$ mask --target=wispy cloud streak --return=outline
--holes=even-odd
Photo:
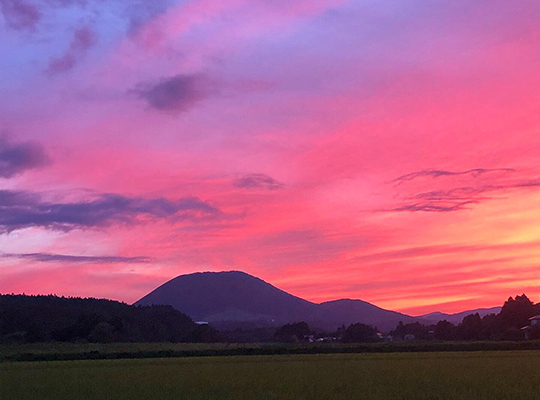
[[[454,176],[470,175],[474,178],[493,172],[515,172],[515,170],[509,168],[495,169],[491,169],[477,168],[464,171],[460,171],[456,172],[452,171],[431,169],[419,171],[403,175],[393,180],[392,182],[398,182],[411,181],[415,179],[425,177],[430,178],[434,178]]]
[[[510,190],[540,189],[540,178],[522,179],[504,176],[509,173],[514,173],[518,171],[509,168],[493,169],[485,169],[479,168],[460,172],[456,172],[441,170],[424,170],[400,176],[392,181],[401,184],[421,178],[430,178],[435,179],[443,177],[472,177],[471,186],[461,186],[410,194],[405,197],[404,204],[381,211],[410,212],[453,212],[468,209],[470,205],[477,204],[486,200],[492,199],[494,195]],[[503,176],[487,176],[489,173],[501,172]],[[456,185],[454,181],[442,185]],[[483,181],[478,181],[479,176],[484,176]]]
[[[0,258],[9,258],[33,261],[47,263],[89,263],[112,264],[130,264],[149,263],[151,259],[149,257],[141,256],[132,257],[110,256],[85,256],[69,255],[45,253],[29,253],[19,254],[6,253],[0,254]]]
[[[249,174],[235,180],[234,181],[234,186],[238,188],[247,189],[253,189],[276,190],[282,189],[286,186],[281,182],[265,174]]]

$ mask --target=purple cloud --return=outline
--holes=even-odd
[[[465,201],[463,202],[458,202],[447,204],[443,204],[436,202],[430,202],[420,203],[408,204],[389,210],[384,210],[386,211],[405,212],[403,211],[414,212],[437,212],[441,213],[457,211],[466,209],[468,204],[478,203],[475,201]]]
[[[46,71],[50,75],[55,75],[69,71],[74,68],[80,58],[82,58],[96,42],[96,33],[87,27],[82,27],[74,32],[72,41],[68,49],[63,56],[52,60],[51,61]]]
[[[151,84],[140,84],[133,90],[137,95],[148,103],[152,108],[162,111],[183,112],[190,108],[195,104],[207,97],[209,94],[209,81],[205,76],[194,74],[192,75],[178,75],[168,78],[161,79],[159,82]]]
[[[255,189],[274,190],[283,189],[285,185],[281,182],[280,182],[269,176],[264,174],[248,174],[234,181],[234,186],[239,188],[250,189]]]
[[[38,8],[33,4],[31,4],[23,0],[0,0],[0,9],[9,28],[16,30],[25,30],[34,31],[38,23],[42,18],[42,14]]]
[[[221,213],[218,209],[195,197],[187,197],[172,201],[161,198],[155,199],[146,199],[138,197],[128,197],[116,194],[100,194],[87,201],[63,203],[46,202],[40,194],[22,191],[0,190],[0,234],[20,229],[32,227],[40,227],[53,230],[68,231],[75,229],[98,228],[121,223],[128,224],[150,218],[157,219],[172,218],[178,220],[197,220],[215,217]]]
[[[7,136],[0,136],[0,178],[10,178],[22,173],[29,169],[38,168],[48,164],[49,160],[41,145],[32,142],[18,143],[9,143]]]
[[[415,212],[451,212],[467,209],[467,205],[476,204],[491,198],[488,194],[494,194],[510,190],[540,189],[540,178],[524,179],[514,179],[503,176],[490,176],[480,182],[476,179],[480,176],[495,172],[510,173],[517,172],[513,169],[508,168],[494,169],[477,168],[461,172],[455,172],[440,170],[424,170],[401,176],[392,181],[399,184],[423,177],[433,178],[463,176],[473,177],[470,186],[461,186],[421,192],[412,194],[407,197],[402,205],[388,210],[380,210],[378,211]]]
[[[428,177],[435,178],[451,176],[470,175],[474,178],[492,172],[513,172],[516,170],[507,168],[495,169],[491,169],[478,168],[470,170],[456,172],[443,170],[424,170],[403,175],[393,180],[392,182],[397,182],[410,181],[422,177]]]
[[[127,2],[127,8],[126,13],[129,20],[129,33],[136,33],[147,21],[165,12],[171,4],[174,4],[174,0],[155,0],[151,1],[141,0],[137,1],[133,0]]]
[[[39,22],[41,22],[46,14],[51,11],[58,9],[77,6],[83,9],[91,4],[96,6],[88,12],[99,12],[106,3],[116,3],[121,5],[122,9],[122,16],[129,20],[129,31],[133,32],[150,19],[165,12],[169,6],[175,3],[175,0],[151,0],[153,1],[142,0],[72,0],[0,0],[0,11],[3,15],[8,27],[14,30],[22,30],[35,31]]]
[[[0,258],[11,258],[27,260],[38,262],[48,262],[85,263],[119,264],[126,263],[146,263],[150,262],[150,258],[142,256],[131,257],[111,256],[80,256],[45,253],[38,253],[16,254],[6,253],[4,254],[0,254]]]

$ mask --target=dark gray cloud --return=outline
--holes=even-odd
[[[97,36],[95,32],[88,27],[83,27],[74,31],[72,40],[69,47],[63,56],[51,60],[46,71],[50,75],[54,75],[68,71],[74,68],[78,61],[87,53],[90,48],[94,46],[97,40]]]
[[[24,172],[29,169],[38,168],[48,164],[49,160],[41,145],[32,142],[12,143],[8,140],[8,136],[0,136],[0,178],[10,178]]]
[[[209,95],[209,80],[203,75],[194,74],[192,75],[177,75],[172,77],[164,78],[157,82],[153,83],[143,83],[138,85],[133,91],[138,97],[146,101],[150,107],[160,111],[179,112],[183,112],[202,100]]]
[[[503,168],[501,169],[474,169],[461,172],[456,172],[441,170],[425,170],[404,175],[399,177],[391,182],[405,183],[421,177],[435,178],[460,176],[472,178],[469,182],[471,186],[445,187],[441,189],[409,194],[405,199],[402,204],[394,208],[379,211],[414,212],[450,212],[468,209],[471,205],[480,203],[510,190],[521,190],[540,189],[540,178],[525,179],[512,176],[508,174],[518,172],[513,169]],[[478,180],[481,175],[485,175],[483,180]],[[451,185],[445,182],[439,182],[446,186]],[[501,173],[496,175],[486,175],[497,172]]]
[[[2,13],[8,27],[15,30],[25,30],[34,31],[38,23],[42,17],[42,13],[36,5],[24,0],[0,0],[0,10]]]
[[[249,174],[237,179],[233,183],[235,187],[247,189],[256,189],[275,190],[282,189],[286,186],[284,184],[265,174]]]
[[[150,262],[150,258],[142,256],[134,257],[108,256],[83,256],[67,255],[44,253],[35,253],[17,254],[6,253],[0,254],[0,258],[11,258],[27,260],[38,262],[52,262],[57,263],[61,262],[70,263],[98,263],[103,264],[142,263],[146,263]]]
[[[68,231],[75,229],[79,229],[103,227],[118,223],[129,224],[150,219],[168,218],[178,220],[196,220],[214,218],[221,213],[218,209],[195,197],[187,197],[176,200],[159,199],[146,199],[138,197],[128,197],[116,194],[99,194],[86,201],[70,202],[49,202],[43,199],[43,195],[22,191],[0,190],[0,234],[20,229],[32,227],[40,227],[53,230]]]

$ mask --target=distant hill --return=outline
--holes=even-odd
[[[473,310],[469,310],[453,314],[448,314],[440,312],[435,312],[416,317],[424,321],[424,323],[436,323],[439,321],[445,320],[452,323],[456,325],[462,322],[463,318],[469,315],[478,313],[482,317],[491,314],[499,314],[502,308],[503,307],[494,307],[490,308],[482,308]]]
[[[392,329],[400,322],[406,323],[415,322],[417,319],[402,313],[383,309],[372,304],[361,300],[341,299],[322,303],[317,306],[317,321],[320,325],[330,327],[353,324],[359,322],[373,326],[385,331]]]
[[[187,314],[197,321],[207,321],[218,327],[231,327],[254,323],[261,325],[278,325],[290,322],[305,321],[317,328],[332,330],[340,326],[359,322],[375,326],[383,330],[392,329],[399,321],[412,322],[415,318],[392,311],[388,311],[361,300],[340,300],[316,304],[292,295],[258,278],[238,271],[228,272],[206,272],[179,276],[167,282],[137,301],[134,305],[169,305]]]

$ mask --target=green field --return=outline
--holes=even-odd
[[[125,399],[236,399],[355,399],[430,400],[441,399],[470,400],[477,399],[496,400],[501,399],[540,400],[540,351],[497,352],[394,353],[390,354],[339,354],[176,358],[123,360],[107,360],[0,363],[0,399],[55,399],[106,399],[110,400]]]

